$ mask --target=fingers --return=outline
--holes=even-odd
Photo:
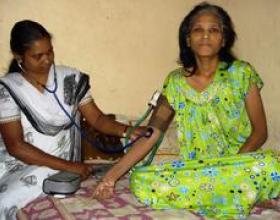
[[[100,193],[100,191],[95,194],[94,193],[94,198],[98,200],[102,200],[111,198],[113,195],[113,191],[111,190],[105,190],[101,191]]]
[[[91,166],[86,165],[86,173],[87,177],[91,175],[93,171],[93,167]]]
[[[94,198],[100,200],[107,199],[112,197],[114,193],[114,187],[111,183],[107,182],[100,182],[97,186],[94,192],[93,197]]]
[[[130,138],[132,141],[136,139],[140,136],[143,136],[144,133],[145,135],[147,131],[147,127],[142,127],[144,126],[140,127],[139,127],[133,130],[134,131],[130,134]]]
[[[86,164],[87,168],[90,174],[91,173],[94,171],[94,166],[91,164]]]
[[[89,175],[82,173],[84,174],[79,175],[81,176],[81,180],[86,180],[88,176]]]
[[[138,135],[140,135],[146,132],[147,127],[142,127],[144,126],[140,127],[135,129],[135,133]]]
[[[80,175],[82,179],[83,180],[84,180],[90,176],[92,172],[92,166],[91,166],[87,164],[83,164],[82,162],[80,169]]]

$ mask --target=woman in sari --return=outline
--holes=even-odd
[[[168,208],[182,208],[190,210],[204,216],[212,217],[216,219],[246,219],[255,204],[269,204],[276,207],[276,199],[280,192],[280,156],[278,152],[260,150],[267,137],[267,128],[265,114],[260,93],[263,83],[256,71],[249,63],[237,59],[231,52],[236,36],[231,19],[225,10],[218,6],[205,3],[200,3],[182,21],[179,32],[180,59],[183,66],[171,72],[165,81],[163,88],[164,97],[175,113],[175,119],[177,126],[178,146],[180,150],[180,159],[167,163],[133,168],[130,177],[130,187],[135,196],[143,203],[157,209]],[[107,198],[113,195],[113,189],[116,181],[127,171],[147,154],[161,134],[166,130],[166,126],[170,121],[164,115],[172,115],[165,104],[162,110],[156,110],[150,120],[149,124],[154,131],[152,136],[136,144],[103,178],[95,190],[94,196],[99,199]]]
[[[112,120],[104,115],[94,102],[91,96],[88,76],[75,69],[64,66],[55,66],[54,61],[54,53],[50,33],[36,21],[24,20],[16,23],[11,32],[10,45],[14,58],[10,66],[9,73],[0,79],[0,207],[0,219],[14,219],[17,210],[42,193],[42,183],[45,178],[61,170],[76,173],[83,179],[87,178],[91,173],[91,166],[80,161],[80,133],[72,123],[79,124],[80,114],[96,129],[107,134],[121,137],[125,134],[127,126]],[[73,118],[72,122],[68,116]]]

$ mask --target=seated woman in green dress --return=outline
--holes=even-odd
[[[132,191],[140,201],[154,208],[182,208],[190,210],[202,215],[219,219],[245,219],[254,205],[269,201],[273,206],[280,191],[280,153],[260,150],[267,138],[267,129],[265,113],[260,93],[263,83],[256,71],[249,63],[237,59],[231,52],[236,36],[231,19],[226,11],[218,6],[206,3],[200,3],[182,21],[179,32],[180,59],[183,66],[169,73],[163,87],[163,94],[175,113],[174,119],[177,124],[178,145],[180,149],[180,159],[157,165],[144,166],[133,169],[130,178],[130,186]],[[147,154],[164,130],[161,125],[169,121],[159,116],[156,110],[149,123],[154,131],[152,136],[137,143],[103,178],[95,190],[94,196],[99,199],[107,198],[112,196],[115,183],[119,178]]]

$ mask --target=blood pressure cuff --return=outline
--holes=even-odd
[[[160,131],[164,133],[167,129],[169,125],[173,119],[175,112],[171,105],[168,102],[165,96],[161,95],[160,94],[159,100],[158,98],[157,104],[149,121],[148,126],[154,127],[159,129]]]

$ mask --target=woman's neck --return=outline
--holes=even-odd
[[[218,57],[212,58],[208,58],[209,57],[205,58],[200,58],[196,59],[197,64],[197,68],[196,73],[198,75],[202,75],[206,77],[211,77],[215,72],[219,63],[219,61]]]
[[[41,87],[46,85],[48,78],[48,74],[43,73],[41,74],[30,72],[25,71],[21,74],[23,74],[24,78],[30,82],[30,83],[34,85],[39,86]]]

